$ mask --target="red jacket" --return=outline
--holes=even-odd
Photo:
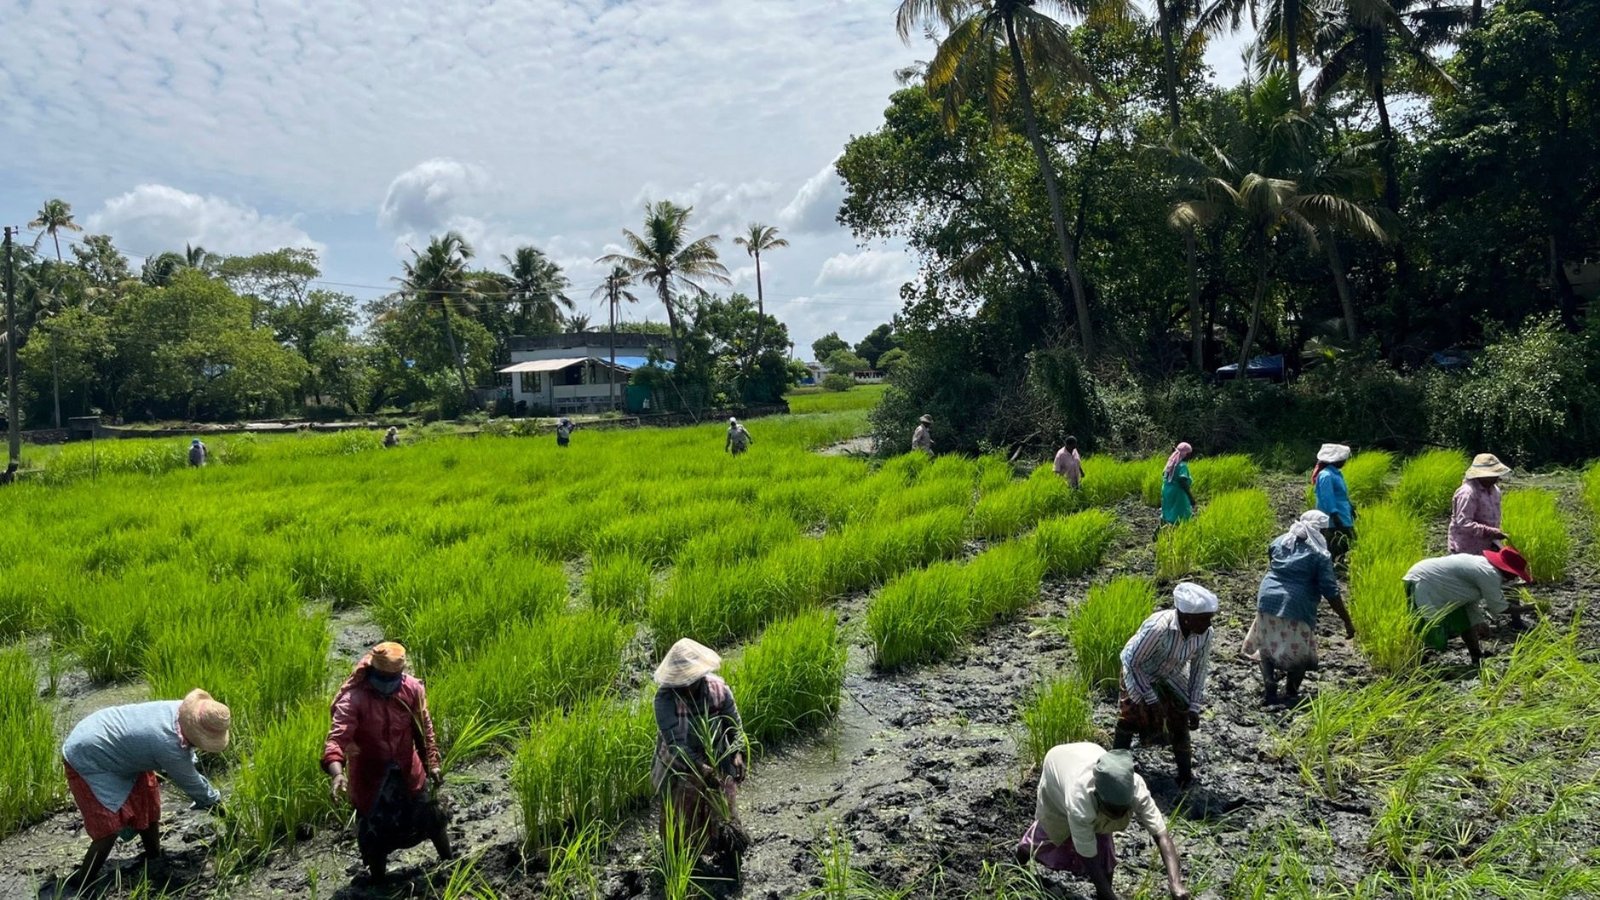
[[[366,679],[371,657],[363,658],[337,695],[331,707],[332,725],[321,760],[324,768],[337,761],[347,769],[350,799],[359,814],[369,813],[377,797],[388,762],[394,761],[404,775],[413,793],[424,789],[428,771],[440,766],[440,756],[422,682],[409,674],[403,676],[402,684],[393,695],[385,697],[372,688]],[[419,727],[426,745],[420,755],[416,744],[416,733]]]

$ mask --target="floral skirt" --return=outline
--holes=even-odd
[[[1245,638],[1242,648],[1244,655],[1253,660],[1270,662],[1277,667],[1290,670],[1308,670],[1317,668],[1319,663],[1315,630],[1308,623],[1258,612]]]

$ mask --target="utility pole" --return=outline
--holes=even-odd
[[[609,374],[610,390],[610,407],[613,412],[617,410],[616,393],[616,317],[617,295],[619,287],[615,272],[607,276],[607,289],[610,329],[610,357],[611,369]]]
[[[4,226],[4,238],[5,269],[4,284],[6,315],[6,338],[7,405],[9,461],[20,465],[20,415],[16,369],[16,346],[13,255],[13,227]]]

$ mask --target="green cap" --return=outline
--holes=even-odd
[[[1134,801],[1135,789],[1134,763],[1130,750],[1112,750],[1103,754],[1096,763],[1094,771],[1094,790],[1096,798],[1103,804],[1121,808],[1131,807]]]

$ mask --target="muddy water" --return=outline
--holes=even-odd
[[[740,797],[743,818],[756,843],[746,858],[743,890],[720,887],[718,896],[792,898],[821,884],[819,855],[832,833],[851,850],[852,862],[884,884],[927,897],[961,897],[977,889],[983,863],[1003,863],[1033,814],[1033,776],[1017,760],[1018,711],[1032,685],[1070,667],[1072,651],[1058,634],[1027,620],[994,626],[948,663],[894,675],[875,673],[861,627],[867,598],[858,595],[839,605],[851,655],[838,722],[826,734],[757,755]],[[1372,868],[1366,846],[1379,798],[1354,795],[1336,804],[1310,797],[1294,765],[1276,756],[1276,735],[1294,713],[1260,708],[1256,669],[1236,652],[1253,613],[1256,572],[1205,580],[1225,601],[1216,628],[1208,707],[1194,739],[1200,786],[1180,797],[1165,748],[1136,748],[1136,757],[1159,805],[1173,815],[1181,851],[1199,896],[1217,897],[1254,841],[1284,823],[1327,831],[1333,845],[1318,874],[1325,879],[1353,880]],[[389,898],[440,896],[447,876],[427,846],[394,855],[392,884],[378,891],[364,884],[348,829],[326,829],[250,871],[218,874],[209,851],[212,823],[170,795],[164,823],[170,857],[145,876],[133,867],[129,847],[116,854],[129,877],[192,896]],[[503,898],[543,896],[545,874],[518,854],[518,823],[504,760],[485,762],[453,776],[449,790],[458,810],[455,833],[458,848],[477,858],[477,868]],[[63,813],[0,843],[0,898],[35,896],[41,879],[71,869],[83,848],[75,817]],[[656,896],[651,821],[641,814],[612,841],[598,873],[599,895],[616,899]],[[1324,669],[1307,680],[1306,690],[1370,682],[1371,674],[1329,614],[1319,626]],[[1155,512],[1131,502],[1119,510],[1129,534],[1096,576],[1152,571]],[[1136,828],[1119,839],[1118,888],[1131,893],[1160,887],[1149,838]],[[346,661],[375,639],[375,629],[357,613],[340,613],[334,654]],[[1088,580],[1048,583],[1032,616],[1060,616],[1083,597]],[[1596,574],[1582,563],[1573,582],[1546,590],[1558,620],[1567,622]],[[1274,478],[1269,485],[1281,523],[1299,513],[1304,482]],[[1442,676],[1469,682],[1464,653],[1456,647],[1437,663]],[[82,690],[69,700],[78,715],[121,698]],[[1095,722],[1109,734],[1116,710],[1104,697],[1096,707]],[[1061,896],[1090,897],[1084,883],[1056,881]],[[635,680],[649,662],[629,654]]]

